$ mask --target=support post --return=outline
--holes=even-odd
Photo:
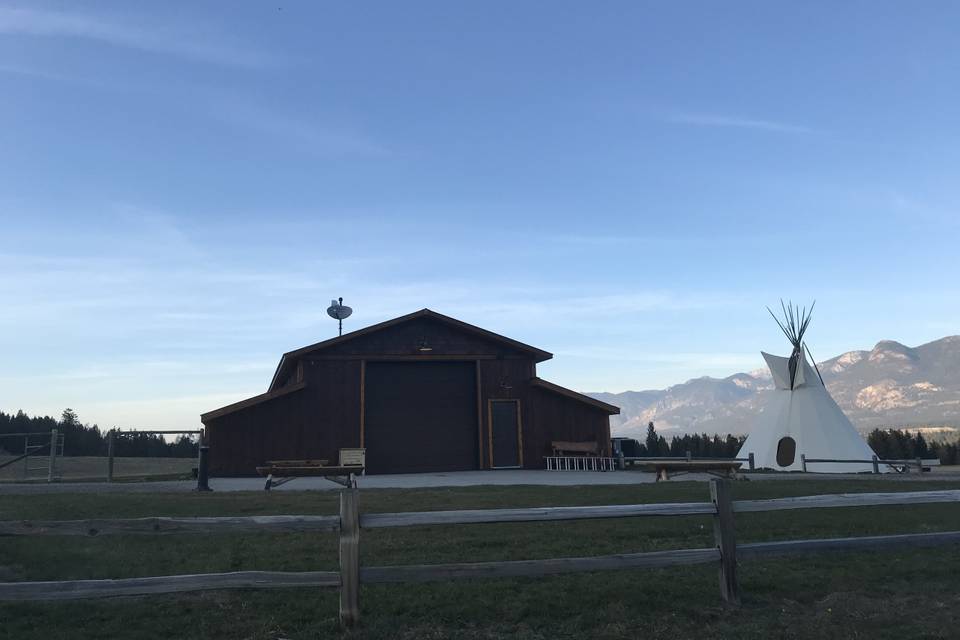
[[[878,456],[874,453],[872,457],[873,473],[875,474],[879,474],[879,467]]]
[[[918,457],[916,459],[917,468],[917,472],[918,474],[922,474],[923,470],[923,466],[922,459]]]
[[[107,467],[107,481],[112,483],[114,474],[114,454],[115,430],[112,429],[108,432],[107,449],[108,462]]]
[[[212,491],[208,482],[209,476],[208,472],[209,460],[209,446],[201,445],[199,448],[197,481],[197,491],[206,492]]]
[[[755,459],[754,452],[753,454],[752,452],[748,454],[748,458],[749,470],[754,472],[755,468]]]
[[[801,458],[802,470],[805,474],[807,471],[807,467],[805,454],[801,454]]]
[[[50,483],[54,482],[56,475],[56,466],[58,442],[59,438],[58,434],[58,430],[55,428],[51,430],[49,455],[48,460],[48,482]]]
[[[339,550],[340,572],[340,601],[339,614],[341,626],[347,628],[356,626],[359,621],[359,490],[353,486],[340,491],[340,527]]]
[[[740,605],[739,585],[736,572],[737,567],[735,531],[730,481],[714,479],[710,483],[711,499],[717,512],[713,515],[715,541],[720,553],[719,580],[722,600],[731,605]]]
[[[686,453],[686,457],[687,461],[691,461],[692,459],[692,452],[689,450],[687,450]]]

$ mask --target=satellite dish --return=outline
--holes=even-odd
[[[331,318],[338,320],[339,326],[339,335],[342,335],[342,320],[348,318],[352,313],[352,308],[342,304],[343,298],[341,297],[336,300],[331,300],[331,304],[326,311]]]
[[[327,310],[328,315],[334,319],[340,320],[345,319],[352,314],[352,309],[348,306],[342,305],[342,297],[338,300],[332,300],[331,305]]]

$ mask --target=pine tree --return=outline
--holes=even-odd
[[[658,453],[659,447],[658,448],[659,442],[654,423],[650,421],[647,427],[647,433],[645,443],[648,456],[656,456],[661,455]]]
[[[669,445],[666,440],[664,436],[660,435],[658,438],[656,448],[658,453],[655,455],[662,456],[669,456]]]
[[[914,443],[913,450],[913,454],[915,457],[928,458],[930,453],[928,445],[922,434],[918,430]]]

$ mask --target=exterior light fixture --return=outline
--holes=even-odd
[[[426,338],[421,338],[417,350],[422,353],[432,352],[432,349],[427,342]]]

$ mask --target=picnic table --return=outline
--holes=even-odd
[[[657,482],[669,480],[671,474],[676,475],[693,472],[700,472],[726,478],[736,478],[737,472],[744,463],[737,461],[713,460],[639,460],[635,462],[643,469],[654,471],[657,475]]]
[[[357,487],[356,476],[364,473],[364,466],[360,464],[353,464],[327,465],[328,460],[279,460],[275,461],[267,461],[265,465],[256,467],[258,474],[267,478],[264,490],[268,491],[275,487],[280,486],[299,477],[322,477],[347,487],[353,488]]]

